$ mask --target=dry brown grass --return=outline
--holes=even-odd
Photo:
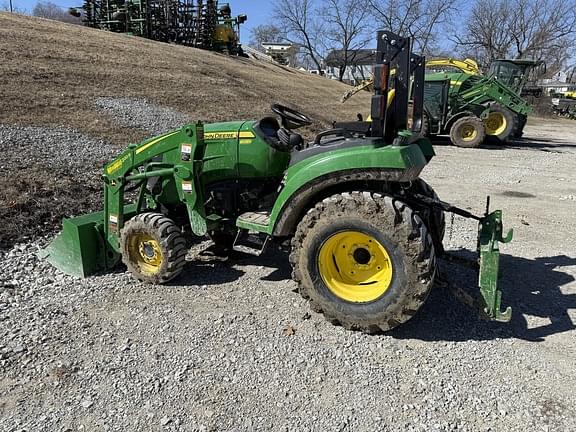
[[[259,117],[266,113],[272,101],[292,105],[317,120],[320,128],[335,120],[348,118],[354,120],[356,113],[368,111],[369,96],[361,95],[343,105],[339,100],[348,87],[340,83],[279,66],[250,59],[235,58],[191,48],[166,44],[42,19],[0,13],[0,98],[2,105],[0,112],[0,123],[26,125],[59,125],[72,127],[92,135],[123,144],[128,139],[143,138],[136,131],[117,126],[105,116],[95,111],[93,104],[96,97],[105,96],[145,97],[155,103],[175,108],[193,118],[206,122]]]

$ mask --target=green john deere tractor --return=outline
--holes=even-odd
[[[429,140],[420,135],[423,107],[424,58],[410,53],[410,40],[382,30],[379,34],[371,123],[352,122],[320,133],[309,144],[294,130],[311,122],[306,115],[276,103],[272,108],[281,120],[269,116],[256,121],[238,121],[212,124],[192,123],[174,131],[129,147],[103,169],[104,207],[101,212],[63,220],[63,231],[43,253],[53,264],[67,273],[82,276],[109,270],[122,261],[137,279],[156,284],[166,283],[187,270],[187,238],[209,235],[221,252],[230,249],[260,255],[272,241],[291,247],[290,260],[301,295],[330,320],[347,328],[370,332],[388,330],[410,319],[426,299],[437,274],[437,258],[448,257],[442,246],[445,210],[479,221],[478,260],[473,262],[479,272],[479,297],[472,302],[483,316],[493,320],[509,321],[511,310],[500,311],[500,292],[497,288],[499,243],[510,241],[512,234],[503,236],[500,210],[477,216],[439,200],[432,188],[418,176],[435,154]],[[387,104],[386,95],[393,87],[397,96],[392,104]],[[410,80],[415,82],[409,111]],[[127,199],[129,191],[136,192],[132,203]]]
[[[439,135],[449,135],[453,144],[462,147],[478,147],[487,138],[497,142],[504,142],[511,137],[518,138],[522,136],[524,127],[532,108],[522,97],[527,96],[537,96],[539,88],[535,85],[529,86],[530,77],[539,76],[545,69],[545,65],[542,61],[497,59],[493,61],[487,74],[481,75],[475,62],[469,58],[463,61],[449,58],[429,60],[426,65],[429,70],[425,77],[424,116],[423,126],[425,135],[433,137]],[[372,80],[368,80],[357,86],[343,95],[342,102],[362,90],[372,89]],[[394,95],[390,93],[389,102],[393,99]]]
[[[489,71],[484,75],[464,70],[446,73],[430,73],[425,76],[425,131],[431,135],[449,134],[452,142],[456,145],[464,147],[478,147],[486,138],[492,138],[498,142],[504,142],[512,137],[518,138],[522,136],[528,116],[532,111],[532,106],[522,97],[529,96],[537,96],[539,88],[534,85],[528,86],[530,78],[545,71],[544,62],[525,59],[496,59],[491,62]]]
[[[521,96],[523,97],[530,96],[538,97],[542,95],[542,87],[536,85],[537,79],[546,73],[546,64],[543,60],[521,59],[496,59],[491,62],[487,75],[494,77]]]
[[[527,117],[531,110],[531,106],[514,91],[494,76],[473,75],[465,72],[427,74],[425,81],[425,129],[428,136],[448,134],[455,145],[463,147],[477,147],[483,143],[486,137],[491,137],[503,143],[512,136],[519,136],[526,122]]]

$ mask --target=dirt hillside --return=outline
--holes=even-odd
[[[125,134],[120,140],[116,124],[94,109],[94,98],[101,96],[113,96],[144,97],[158,104],[175,108],[194,119],[212,121],[259,117],[267,112],[270,104],[275,101],[293,105],[325,125],[334,120],[353,116],[359,111],[367,111],[369,98],[363,95],[343,105],[338,99],[349,88],[343,84],[283,67],[251,59],[236,58],[191,48],[166,44],[42,19],[0,13],[0,97],[3,106],[0,112],[0,123],[4,124],[69,126],[99,136],[125,143]]]
[[[251,59],[235,58],[191,48],[166,44],[42,19],[0,13],[0,129],[0,149],[3,155],[0,179],[0,219],[8,221],[0,227],[0,247],[36,235],[38,226],[43,226],[41,232],[56,228],[61,217],[100,208],[98,168],[112,155],[129,142],[137,142],[153,133],[146,126],[148,122],[139,112],[123,105],[117,110],[117,100],[135,103],[140,108],[144,100],[154,108],[153,117],[159,108],[173,110],[184,120],[216,121],[257,118],[268,113],[270,104],[276,102],[292,105],[316,120],[313,130],[325,127],[337,119],[355,119],[356,112],[367,112],[370,96],[361,95],[343,105],[338,99],[349,88],[343,84],[283,67]],[[29,143],[36,140],[37,135],[46,135],[50,145],[31,150]],[[72,154],[74,161],[62,161]],[[87,148],[100,149],[95,154]],[[180,124],[171,120],[167,125]]]

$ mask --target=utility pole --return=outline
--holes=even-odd
[[[9,0],[10,6],[10,13],[13,13],[13,9],[12,0]]]

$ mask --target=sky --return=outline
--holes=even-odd
[[[233,15],[246,14],[248,18],[247,22],[241,26],[241,41],[246,44],[250,37],[250,29],[261,24],[267,23],[272,15],[273,5],[271,0],[266,1],[262,0],[228,0],[232,10]],[[48,0],[65,9],[72,7],[82,7],[82,0]],[[26,9],[29,13],[38,0],[12,0],[14,8]],[[0,0],[0,4],[5,2]],[[220,1],[221,4],[226,1]]]

